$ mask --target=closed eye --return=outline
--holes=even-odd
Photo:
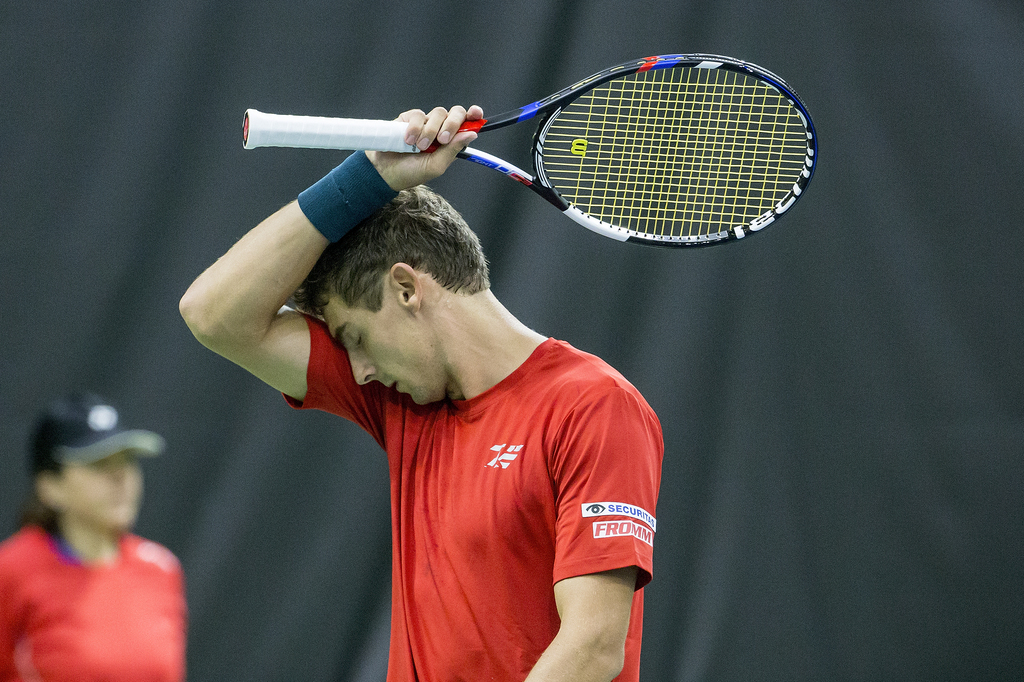
[[[351,350],[359,347],[362,341],[362,336],[349,329],[347,323],[343,323],[334,330],[333,336],[335,340],[347,349]]]

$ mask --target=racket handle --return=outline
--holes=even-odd
[[[407,123],[400,121],[389,121],[269,114],[248,108],[243,121],[243,145],[245,149],[272,146],[280,147],[407,152],[419,152],[418,148],[404,142]]]

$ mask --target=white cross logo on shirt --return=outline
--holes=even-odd
[[[508,446],[506,450],[506,444],[491,446],[490,450],[499,453],[485,466],[495,468],[499,467],[503,469],[507,468],[517,457],[521,450],[525,446],[521,445]]]

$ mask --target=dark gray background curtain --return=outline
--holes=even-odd
[[[138,530],[176,551],[187,573],[190,609],[189,680],[381,680],[386,666],[390,558],[386,466],[378,447],[354,426],[328,415],[293,413],[277,394],[196,343],[177,314],[177,301],[194,277],[254,225],[332,168],[344,153],[241,148],[240,123],[246,107],[281,113],[388,118],[407,108],[479,102],[491,114],[520,106],[616,62],[659,53],[714,52],[749,60],[781,74],[805,99],[820,133],[820,166],[805,198],[776,226],[736,246],[681,252],[620,245],[576,227],[531,194],[491,172],[465,163],[434,183],[476,228],[491,259],[495,293],[528,325],[606,358],[644,393],[663,421],[666,448],[653,581],[647,592],[642,674],[646,681],[1019,679],[1024,676],[1024,464],[1024,370],[1021,359],[1024,235],[1019,207],[1024,153],[1024,6],[1017,0],[612,2],[572,0],[395,3],[6,0],[0,10],[0,285],[3,343],[0,377],[0,519],[7,535],[26,487],[25,442],[33,415],[48,399],[73,387],[92,387],[120,405],[128,420],[163,432],[171,446],[165,458],[147,463],[147,497]],[[476,145],[523,165],[530,132],[511,128]]]

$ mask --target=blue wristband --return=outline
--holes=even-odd
[[[336,242],[355,226],[393,199],[397,194],[381,177],[363,151],[352,154],[341,164],[298,196],[299,207],[312,224],[331,242]]]

